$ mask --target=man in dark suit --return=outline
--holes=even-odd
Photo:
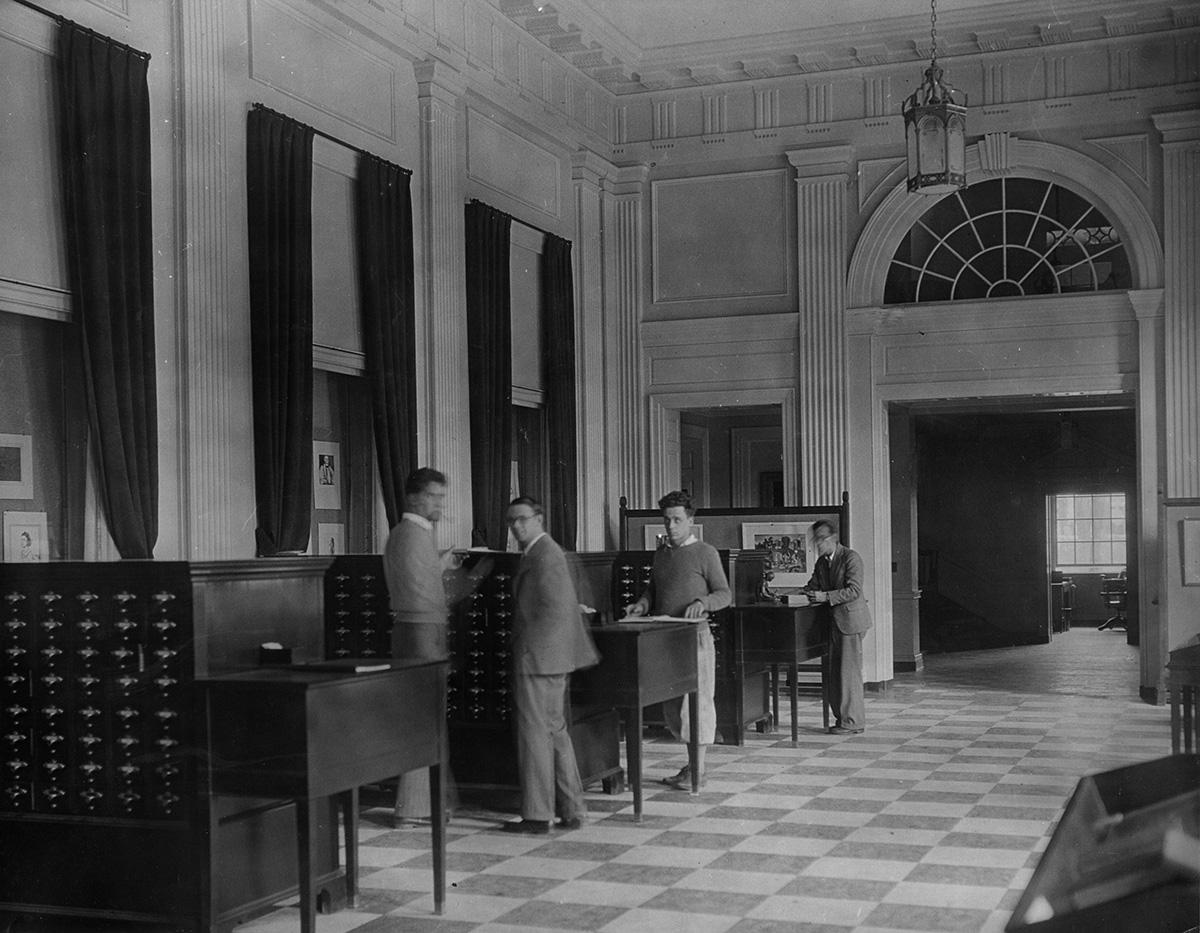
[[[821,520],[813,524],[813,535],[819,557],[805,591],[812,601],[829,605],[831,617],[831,667],[830,704],[837,723],[828,730],[833,734],[844,735],[862,733],[865,727],[865,715],[862,672],[862,649],[863,635],[872,625],[870,610],[863,593],[863,560],[857,552],[840,544],[831,522]]]
[[[514,604],[512,639],[514,705],[517,719],[517,746],[521,791],[521,820],[503,824],[507,832],[546,834],[556,811],[562,828],[577,829],[586,815],[586,801],[565,717],[565,701],[570,671],[597,664],[598,655],[581,615],[573,581],[562,549],[544,530],[543,506],[536,500],[522,496],[511,501],[506,520],[523,553],[513,582]]]

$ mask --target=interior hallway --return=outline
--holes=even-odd
[[[357,909],[317,918],[320,933],[407,931],[485,931],[574,930],[709,933],[765,931],[1000,931],[1029,879],[1066,800],[1082,775],[1170,754],[1168,710],[1138,700],[1137,649],[1126,645],[1124,633],[1075,628],[1049,645],[933,656],[923,673],[900,675],[887,695],[867,696],[868,732],[847,738],[823,735],[816,701],[802,699],[800,741],[795,749],[783,735],[750,735],[744,748],[717,746],[710,753],[710,778],[699,798],[653,785],[658,778],[674,772],[683,760],[681,747],[667,741],[647,743],[645,822],[633,824],[631,795],[588,794],[593,820],[578,831],[541,837],[512,836],[494,831],[502,815],[482,811],[456,816],[449,828],[447,905],[443,917],[433,916],[428,831],[391,829],[387,810],[368,810],[362,821],[362,891]],[[238,928],[241,933],[282,933],[298,929],[297,909],[287,906]]]

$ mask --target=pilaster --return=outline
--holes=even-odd
[[[643,388],[640,325],[644,279],[644,205],[649,172],[647,165],[619,168],[614,179],[610,196],[604,200],[604,358],[606,365],[604,384],[607,417],[605,429],[607,455],[605,509],[612,523],[610,543],[616,544],[615,522],[620,496],[627,496],[631,507],[647,507],[647,410]]]
[[[604,181],[616,171],[612,164],[589,151],[578,151],[572,158],[573,195],[575,202],[575,223],[573,256],[575,295],[577,415],[577,463],[579,467],[579,491],[577,545],[581,550],[602,550],[606,547],[604,514],[606,462],[605,432],[604,295],[603,233],[604,223]]]
[[[422,307],[417,323],[417,346],[422,348],[417,361],[418,411],[424,415],[418,428],[420,461],[447,474],[451,500],[446,515],[436,528],[440,547],[469,544],[472,512],[465,286],[462,271],[465,267],[464,214],[465,194],[461,113],[466,86],[460,74],[441,61],[425,60],[414,64],[418,86],[420,149],[418,192],[420,206]]]
[[[1200,108],[1156,114],[1152,118],[1163,137],[1163,208],[1165,380],[1166,440],[1166,498],[1200,498],[1200,307],[1200,265],[1196,261],[1197,245],[1200,241]]]
[[[229,559],[253,554],[253,520],[245,521],[245,511],[231,497],[234,490],[247,489],[250,477],[237,474],[238,461],[228,453],[243,446],[245,439],[233,437],[233,425],[248,423],[249,401],[234,403],[246,361],[234,359],[234,335],[245,333],[244,306],[230,295],[229,153],[237,150],[227,130],[223,11],[227,5],[200,0],[182,0],[177,8],[179,20],[178,91],[179,159],[177,196],[181,205],[178,236],[185,248],[179,250],[178,305],[182,311],[179,385],[185,386],[181,408],[186,449],[181,459],[181,527],[190,560]]]
[[[787,151],[786,155],[797,172],[797,223],[800,331],[798,384],[799,388],[801,505],[839,503],[842,491],[848,489],[845,338],[844,334],[845,280],[848,265],[847,242],[847,190],[854,150],[849,145]]]

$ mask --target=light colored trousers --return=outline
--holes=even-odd
[[[863,634],[845,634],[832,625],[832,635],[830,665],[831,680],[829,694],[830,705],[837,725],[852,729],[865,729],[864,685],[862,672]]]
[[[698,745],[709,745],[714,743],[716,730],[715,690],[716,657],[714,640],[708,621],[697,622],[698,699],[698,720],[699,728]],[[663,710],[667,725],[673,736],[686,743],[690,738],[689,707],[687,695],[663,703]]]
[[[552,821],[556,814],[565,819],[583,818],[587,811],[582,784],[564,713],[565,699],[569,674],[541,675],[515,674],[513,678],[514,704],[516,714],[518,766],[521,786],[521,817],[527,820]]]

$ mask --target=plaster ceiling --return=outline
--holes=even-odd
[[[929,0],[494,0],[501,11],[535,38],[616,93],[623,94],[925,60],[931,55]],[[937,45],[939,57],[1019,49],[1200,25],[1200,2],[1193,0],[937,0]]]

